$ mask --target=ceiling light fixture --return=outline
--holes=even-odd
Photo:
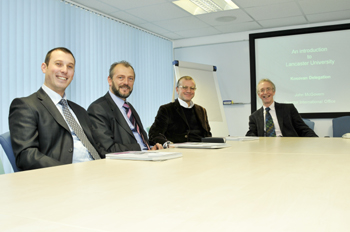
[[[176,0],[178,1],[173,1],[173,3],[187,11],[193,15],[202,14],[227,10],[238,9],[239,7],[234,3],[230,0]]]

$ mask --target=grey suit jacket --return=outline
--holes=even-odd
[[[318,137],[313,130],[306,125],[300,116],[297,110],[293,104],[282,104],[275,102],[275,108],[278,122],[283,136],[286,137]],[[253,113],[249,118],[249,130],[245,136],[264,136],[264,122],[263,107]]]
[[[50,98],[41,87],[37,92],[27,97],[14,99],[11,103],[9,117],[9,125],[13,150],[16,157],[16,163],[19,169],[24,170],[34,169],[72,163],[74,145],[72,136],[69,127],[61,114]],[[90,127],[91,123],[85,109],[70,101],[68,101],[69,106],[74,112],[87,137],[93,146],[97,149]]]
[[[95,136],[97,141],[101,147],[101,151],[103,154],[115,152],[130,151],[137,151],[141,150],[139,145],[124,117],[113,100],[108,91],[104,96],[98,99],[91,104],[87,110],[91,120]],[[130,108],[134,117],[140,128],[140,132],[148,143],[148,139],[146,131],[144,129],[139,116],[133,106],[129,103]]]

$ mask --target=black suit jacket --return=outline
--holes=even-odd
[[[190,128],[187,121],[186,117],[177,98],[175,102],[169,103],[165,105],[160,106],[155,121],[151,127],[149,133],[151,144],[157,143],[164,144],[168,140],[174,143],[184,142],[188,142],[188,132]],[[194,109],[199,121],[205,132],[205,137],[211,137],[210,128],[206,111],[206,109],[196,104],[195,103]]]
[[[91,104],[88,109],[88,113],[91,119],[95,137],[101,147],[101,151],[103,154],[116,152],[129,151],[137,151],[141,150],[139,145],[124,117],[113,100],[108,91],[106,95],[98,99]],[[128,103],[132,112],[133,116],[138,124],[140,128],[140,132],[148,143],[148,139],[147,134],[144,129],[139,116],[136,111],[130,103]]]
[[[306,125],[300,116],[297,110],[293,104],[282,104],[275,102],[275,108],[278,122],[283,136],[286,137],[318,137],[311,128]],[[263,113],[264,110],[262,106],[261,108],[253,113],[249,118],[249,130],[245,136],[264,136],[264,117]]]
[[[74,145],[71,132],[65,120],[50,98],[41,87],[37,92],[27,97],[14,99],[11,103],[9,117],[9,125],[13,150],[16,157],[16,163],[19,169],[24,170],[34,169],[72,163]],[[92,145],[97,149],[90,127],[91,123],[85,109],[70,101],[68,101],[69,106],[74,112],[78,119],[81,126]]]

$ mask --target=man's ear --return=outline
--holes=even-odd
[[[46,63],[44,63],[46,62],[42,63],[41,68],[42,72],[45,73],[46,73],[47,67]]]

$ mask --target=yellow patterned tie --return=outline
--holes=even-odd
[[[266,111],[265,119],[266,123],[266,137],[276,137],[275,129],[274,125],[273,120],[270,113],[269,114],[270,108],[268,107],[265,109]]]

